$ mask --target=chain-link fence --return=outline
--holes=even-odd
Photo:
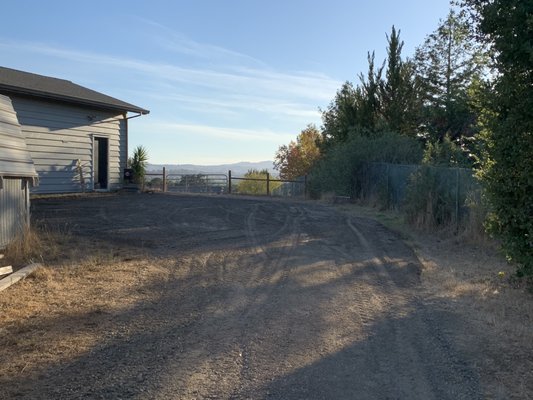
[[[357,198],[388,209],[394,209],[404,211],[411,223],[425,227],[461,224],[471,217],[473,207],[480,209],[481,193],[481,188],[471,169],[413,165],[403,165],[383,163],[370,163],[364,165],[357,173],[354,191]]]
[[[283,183],[278,187],[272,190],[272,196],[286,197],[295,198],[305,198],[306,194],[306,177],[300,177],[292,181]]]

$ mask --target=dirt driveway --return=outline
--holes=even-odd
[[[18,290],[34,290],[35,311],[20,324],[3,320],[3,332],[19,334],[19,342],[0,344],[17,350],[0,358],[1,363],[13,365],[0,380],[0,397],[34,399],[121,398],[154,399],[485,399],[476,364],[456,344],[454,337],[465,326],[458,316],[426,298],[420,286],[420,265],[417,257],[397,236],[373,220],[340,213],[331,208],[313,204],[205,196],[125,195],[95,198],[39,200],[34,203],[33,218],[48,230],[66,231],[77,253],[93,251],[80,245],[80,238],[109,249],[111,261],[102,261],[83,273],[87,292],[54,309],[54,282],[25,282],[5,296],[15,296]],[[22,337],[31,333],[39,335],[43,341],[23,348]],[[30,357],[33,350],[48,347],[53,350],[38,359]],[[113,271],[119,268],[121,278]]]

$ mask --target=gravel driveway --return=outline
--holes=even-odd
[[[105,241],[119,248],[141,249],[155,261],[164,259],[171,274],[169,279],[144,289],[151,292],[150,301],[143,301],[114,315],[104,329],[100,343],[77,358],[50,366],[39,375],[10,380],[18,398],[75,399],[81,398],[190,399],[482,399],[475,369],[461,353],[449,334],[459,323],[453,315],[431,307],[419,287],[420,264],[411,249],[397,236],[373,220],[347,216],[329,207],[308,203],[215,196],[179,196],[154,194],[109,196],[94,198],[40,200],[34,203],[33,217],[52,229],[67,226],[72,235]]]

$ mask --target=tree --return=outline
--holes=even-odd
[[[333,145],[346,142],[353,136],[371,136],[381,127],[379,114],[380,106],[379,90],[383,66],[376,70],[374,53],[368,53],[367,58],[369,64],[366,78],[363,74],[359,74],[360,85],[355,86],[350,82],[345,82],[342,87],[338,90],[334,99],[325,111],[322,111],[322,139],[320,147],[325,152]]]
[[[322,112],[323,125],[322,130],[323,139],[321,146],[323,152],[327,152],[330,147],[336,144],[344,143],[354,136],[362,136],[371,137],[386,131],[392,131],[416,137],[420,123],[420,109],[422,105],[418,83],[415,77],[415,71],[413,62],[409,60],[402,60],[401,55],[403,44],[399,37],[399,33],[393,25],[391,35],[387,35],[388,46],[387,51],[387,58],[380,67],[376,67],[374,52],[367,54],[368,68],[366,75],[359,74],[359,85],[355,86],[349,82],[344,83],[327,109]]]
[[[335,97],[326,110],[322,110],[322,119],[323,123],[322,132],[322,148],[326,149],[334,143],[341,143],[347,140],[351,131],[355,129],[358,124],[357,92],[353,84],[347,81],[342,86],[337,92]]]
[[[424,154],[422,162],[425,165],[431,165],[445,167],[470,167],[469,161],[466,155],[458,145],[449,138],[449,136],[445,136],[441,142],[437,141],[433,142],[427,142],[424,150]]]
[[[176,184],[179,186],[185,186],[187,190],[192,187],[192,188],[205,187],[207,184],[207,176],[203,174],[188,174],[186,175],[182,175],[179,182]]]
[[[472,13],[480,35],[493,49],[493,61],[498,73],[492,86],[491,95],[486,97],[484,103],[486,110],[482,133],[484,141],[482,163],[479,173],[485,188],[492,210],[489,220],[489,230],[501,237],[507,257],[518,264],[518,275],[533,275],[533,120],[533,49],[532,0],[465,0],[464,3]]]
[[[314,124],[309,124],[297,137],[296,142],[292,141],[287,145],[281,145],[276,153],[274,163],[275,169],[279,171],[281,179],[287,179],[291,180],[303,176],[307,175],[316,162],[320,157],[320,153],[319,144],[322,138],[321,134]]]
[[[240,181],[236,188],[236,192],[241,194],[262,195],[267,195],[267,184],[266,180],[269,173],[267,169],[264,169],[260,171],[255,169],[249,169],[243,178],[257,179],[259,180],[244,180]],[[270,188],[269,188],[271,192],[282,184],[278,181],[271,181],[270,184]]]
[[[419,94],[420,90],[415,79],[415,72],[413,63],[410,60],[402,61],[401,54],[404,42],[400,40],[400,31],[397,31],[393,25],[390,36],[387,34],[387,67],[384,79],[380,81],[379,91],[381,114],[388,130],[411,136],[416,136],[419,124],[421,103]]]
[[[423,92],[424,103],[425,136],[441,141],[448,133],[453,141],[463,136],[473,136],[472,128],[475,124],[475,115],[469,107],[467,92],[468,88],[475,78],[482,74],[486,65],[486,55],[484,49],[474,38],[472,29],[465,12],[451,9],[446,19],[442,21],[436,31],[429,35],[422,46],[418,47],[415,54],[416,70]]]
[[[154,177],[156,178],[152,178],[148,183],[147,181],[147,186],[151,188],[162,188],[163,186],[163,179],[158,177]]]
[[[359,77],[361,84],[358,91],[356,91],[356,97],[359,110],[359,125],[362,130],[373,133],[380,124],[380,110],[381,108],[379,92],[380,85],[382,81],[383,64],[380,68],[375,69],[375,53],[367,53],[368,69],[366,80],[363,74],[360,74]]]

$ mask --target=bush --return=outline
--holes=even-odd
[[[465,4],[474,12],[479,32],[492,48],[494,66],[497,71],[490,91],[482,101],[486,119],[482,124],[482,132],[484,152],[479,173],[485,188],[486,195],[491,207],[488,226],[491,232],[501,238],[503,247],[509,260],[517,263],[517,275],[533,275],[533,176],[532,171],[533,149],[533,113],[532,57],[533,51],[531,13],[531,1],[515,0],[494,0],[490,1],[464,0]]]
[[[146,172],[146,168],[148,163],[148,154],[146,149],[142,146],[137,146],[134,150],[132,157],[128,161],[130,168],[133,169],[134,181],[135,183],[139,184],[144,182],[144,177]]]
[[[416,172],[411,175],[407,189],[405,202],[403,207],[407,221],[415,227],[424,229],[445,228],[452,228],[457,234],[460,228],[471,234],[482,235],[483,227],[481,222],[486,214],[486,208],[481,201],[481,187],[474,177],[471,169],[460,168],[438,167],[423,164]]]
[[[443,170],[425,165],[422,165],[418,171],[411,175],[407,191],[404,210],[408,222],[418,228],[429,229],[441,226],[450,226],[456,219],[456,197],[450,189],[450,184],[442,173],[454,170]]]
[[[419,141],[413,138],[394,133],[384,133],[374,136],[365,136],[361,135],[355,136],[346,142],[337,144],[331,147],[311,172],[309,179],[309,190],[312,197],[317,198],[324,194],[333,192],[337,195],[348,196],[359,199],[362,195],[362,183],[364,179],[364,173],[365,165],[371,162],[384,162],[400,164],[408,164],[419,163],[422,158],[422,147]]]

